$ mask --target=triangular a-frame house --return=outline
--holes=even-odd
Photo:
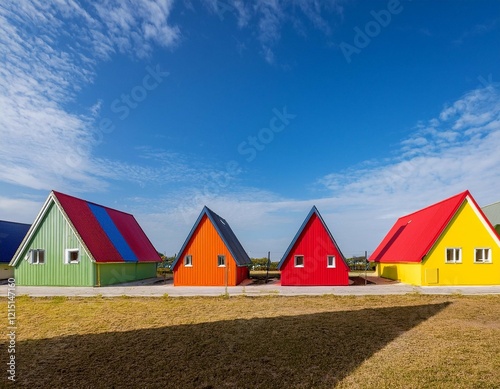
[[[284,286],[301,285],[332,286],[349,284],[348,268],[343,255],[327,226],[316,207],[314,205],[302,224],[279,263],[277,268],[281,270],[281,284]]]
[[[161,260],[157,252],[135,219],[132,215],[58,192],[52,191],[9,264],[14,267],[16,284],[21,285],[86,286],[100,286],[139,280],[156,276],[156,266]]]
[[[205,206],[199,216],[181,248],[172,266],[175,286],[232,286],[237,285],[248,278],[251,262],[249,257],[229,225],[227,221]]]
[[[498,235],[468,190],[408,215],[399,218],[368,260],[377,263],[378,274],[383,277],[415,285],[493,285],[500,284],[500,241]]]
[[[14,276],[14,272],[12,267],[9,264],[13,257],[16,251],[31,226],[28,224],[0,220],[0,279],[7,279]]]

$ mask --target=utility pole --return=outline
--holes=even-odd
[[[367,284],[367,274],[368,264],[367,255],[367,251],[365,251],[365,287]]]
[[[268,251],[268,256],[267,267],[267,271],[266,275],[265,284],[269,283],[268,282],[269,271],[270,265],[270,251]]]
[[[225,258],[224,262],[225,260],[225,296],[227,297],[228,295],[228,263],[226,263],[227,262]]]

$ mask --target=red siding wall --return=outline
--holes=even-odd
[[[174,269],[174,285],[179,286],[225,286],[226,273],[228,278],[228,286],[232,286],[237,285],[248,277],[248,267],[237,267],[235,262],[232,256],[216,230],[206,215],[202,219],[183,252],[179,253],[180,258]],[[220,254],[226,256],[227,274],[226,267],[217,267],[217,256]],[[188,254],[192,255],[192,259],[193,267],[188,267],[184,266],[184,256]]]
[[[348,268],[342,259],[340,254],[317,215],[313,214],[303,231],[301,235],[297,240],[289,255],[285,260],[281,268],[281,285],[323,285],[327,286],[342,285],[348,285]],[[294,267],[294,255],[304,255],[304,268],[299,268]],[[334,255],[336,258],[336,268],[327,268],[327,255]]]

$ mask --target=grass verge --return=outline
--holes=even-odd
[[[17,384],[21,387],[80,387],[237,388],[433,388],[437,387],[466,388],[472,387],[491,388],[500,387],[500,296],[441,296],[407,295],[391,296],[340,297],[336,296],[304,297],[167,298],[36,298],[22,297],[17,299],[18,334],[16,347],[17,363]]]

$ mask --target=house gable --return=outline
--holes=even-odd
[[[491,225],[470,195],[457,211],[422,263],[421,276],[421,285],[489,285],[500,284],[500,242]],[[474,263],[475,249],[489,248],[492,258],[492,263]],[[460,253],[460,261],[456,263],[446,263],[446,249],[457,249]]]
[[[282,271],[281,276],[281,281],[282,285],[348,285],[348,268],[343,255],[337,245],[333,237],[317,209],[313,207],[301,226],[278,265],[278,268]],[[298,267],[296,261],[296,256],[303,257],[302,264]],[[328,256],[333,257],[330,265],[328,262]]]
[[[195,225],[183,247],[179,252],[173,266],[175,285],[204,285],[208,286],[217,285],[225,285],[227,276],[227,285],[236,285],[238,282],[238,268],[231,252],[207,214],[202,214],[200,219]],[[225,255],[225,267],[218,266],[218,255]],[[184,262],[186,255],[190,255],[192,259],[192,264],[186,267]]]
[[[21,285],[47,285],[62,286],[66,285],[79,286],[91,286],[95,285],[94,262],[80,239],[75,233],[72,227],[57,205],[53,201],[49,201],[26,236],[11,263],[15,268],[16,284]],[[30,250],[44,250],[44,264],[31,264],[28,259]],[[66,263],[66,249],[74,249],[79,251],[79,263]]]

